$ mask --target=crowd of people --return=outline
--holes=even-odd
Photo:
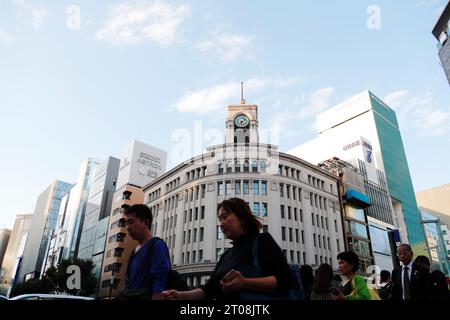
[[[183,287],[178,274],[172,270],[168,249],[163,240],[152,235],[152,214],[146,205],[132,205],[126,213],[128,235],[139,243],[128,261],[126,284],[121,299],[186,300],[261,300],[284,299],[331,300],[443,300],[450,299],[446,276],[440,271],[430,271],[430,263],[427,257],[419,256],[413,261],[413,249],[407,244],[398,245],[397,253],[402,266],[391,272],[384,270],[380,273],[380,284],[376,287],[367,284],[367,280],[358,273],[360,261],[357,254],[351,251],[338,253],[339,274],[335,274],[333,268],[327,264],[320,265],[315,271],[308,265],[300,265],[298,278],[289,265],[281,249],[269,233],[261,233],[262,224],[252,213],[247,203],[239,198],[231,198],[222,202],[219,206],[219,216],[220,228],[226,237],[232,241],[232,247],[221,256],[207,282],[199,287],[192,290]]]

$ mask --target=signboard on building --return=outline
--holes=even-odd
[[[132,184],[141,187],[146,185],[164,173],[166,169],[167,152],[139,141],[134,141],[125,148],[120,165],[116,190],[127,184]]]

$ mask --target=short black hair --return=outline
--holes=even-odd
[[[385,282],[388,281],[391,276],[391,273],[387,270],[382,270],[380,273],[380,280],[381,282]]]
[[[409,244],[404,243],[400,244],[397,248],[397,249],[401,247],[406,247],[407,251],[412,252],[413,252],[412,248]]]
[[[258,234],[260,229],[262,228],[262,224],[255,216],[252,212],[249,206],[243,199],[239,198],[231,198],[221,202],[218,206],[218,209],[222,208],[226,210],[226,212],[230,213],[234,213],[237,217],[242,223],[243,228],[250,234]]]
[[[352,265],[352,272],[355,273],[359,268],[359,258],[357,254],[352,251],[345,251],[338,254],[337,259],[340,260],[346,261],[348,263]]]
[[[430,262],[429,258],[423,255],[420,255],[416,257],[414,262],[417,264],[423,264],[429,266],[431,265]]]
[[[153,219],[151,211],[148,206],[147,206],[143,204],[136,204],[129,207],[124,214],[126,216],[132,213],[134,213],[139,220],[144,221],[148,220],[149,221],[148,226],[149,230],[151,227]]]

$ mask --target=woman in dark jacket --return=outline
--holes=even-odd
[[[337,290],[340,285],[334,278],[334,274],[333,270],[331,266],[327,264],[321,264],[316,272],[313,289],[311,296],[311,300],[332,300],[331,290]]]
[[[242,292],[249,292],[279,295],[287,293],[290,287],[291,275],[287,262],[280,248],[269,233],[259,233],[262,226],[260,222],[252,213],[249,207],[244,200],[237,198],[231,198],[222,202],[219,206],[219,214],[220,228],[227,238],[232,240],[233,247],[226,251],[219,260],[210,278],[204,286],[190,291],[184,291],[168,290],[163,293],[166,299],[198,300],[203,299],[214,299],[230,300],[242,299]],[[256,278],[254,275],[246,276],[246,272],[250,269],[254,263],[253,248],[257,248],[257,259],[261,272]]]

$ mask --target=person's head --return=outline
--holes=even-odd
[[[151,228],[153,218],[150,209],[145,205],[141,204],[137,204],[131,206],[125,211],[127,230],[130,236],[134,240],[140,240],[144,238],[149,232]]]
[[[321,264],[316,271],[315,279],[314,284],[314,291],[317,293],[327,293],[331,282],[333,279],[334,275],[333,270],[331,266],[327,264]]]
[[[339,268],[343,275],[348,276],[350,276],[354,274],[359,268],[359,258],[355,252],[351,251],[346,251],[338,254],[337,258],[339,264]]]
[[[430,265],[430,261],[427,256],[421,255],[420,255],[416,257],[414,263],[422,267],[423,268],[430,270],[431,264]]]
[[[382,270],[380,273],[380,281],[381,283],[385,283],[390,281],[391,276],[390,272],[386,270]]]
[[[303,285],[312,285],[314,282],[314,276],[312,267],[309,265],[301,265],[299,271],[301,280]]]
[[[397,248],[397,254],[399,258],[399,259],[403,264],[404,265],[408,265],[412,260],[413,256],[413,252],[411,246],[408,244],[400,244]]]
[[[225,200],[218,205],[219,211],[219,215],[220,227],[222,231],[228,239],[235,240],[244,234],[258,234],[262,226],[261,222],[253,215],[250,208],[246,202],[239,198],[231,198],[226,200]]]

